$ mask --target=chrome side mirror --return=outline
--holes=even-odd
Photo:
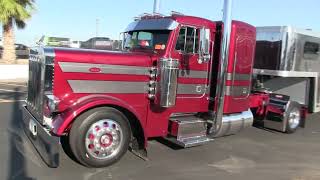
[[[204,62],[208,62],[210,59],[211,58],[210,53],[210,29],[202,28],[200,31],[200,39],[199,48],[198,53],[199,51],[199,56],[198,63],[201,64]]]

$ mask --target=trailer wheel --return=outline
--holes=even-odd
[[[290,134],[295,132],[300,125],[302,117],[301,115],[301,111],[300,106],[299,104],[295,102],[291,102],[289,107],[288,108],[286,112],[286,117],[287,121],[286,128],[286,133],[288,133]]]
[[[90,167],[105,167],[110,165],[116,162],[125,154],[128,149],[130,137],[130,127],[127,118],[119,111],[113,108],[109,107],[100,107],[88,111],[81,115],[77,118],[72,126],[69,137],[69,141],[70,147],[74,155],[79,162],[84,165]]]

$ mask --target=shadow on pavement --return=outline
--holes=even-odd
[[[28,177],[27,172],[26,166],[25,151],[23,144],[26,139],[21,137],[24,135],[24,134],[22,126],[22,114],[20,108],[20,104],[18,101],[14,101],[11,114],[12,113],[8,129],[9,139],[9,143],[8,168],[7,180],[35,180],[35,178]],[[23,94],[16,92],[12,92],[13,96],[15,100],[18,100],[23,98]],[[15,91],[19,91],[19,88],[15,88]]]

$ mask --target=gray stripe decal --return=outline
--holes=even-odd
[[[151,69],[147,67],[133,66],[116,65],[100,64],[81,63],[65,62],[59,62],[59,66],[60,66],[63,72],[69,72],[88,73],[92,73],[94,72],[90,72],[89,69],[94,67],[102,69],[100,70],[102,71],[98,73],[113,74],[122,74],[141,75],[148,75],[150,70]]]
[[[251,79],[251,75],[247,74],[230,73],[227,73],[227,80],[233,80],[246,81],[244,80],[249,81]]]
[[[180,70],[179,73],[179,77],[182,78],[207,78],[208,74],[208,72],[207,71],[203,71],[189,70]]]
[[[130,82],[124,81],[126,82],[118,81],[102,81],[82,80],[67,80],[70,85],[74,93],[121,93],[132,94],[145,93],[147,92],[146,88],[147,82]]]
[[[206,90],[206,85],[196,84],[178,84],[177,94],[185,94],[198,95],[205,94]]]
[[[249,95],[250,91],[250,88],[247,86],[226,86],[225,95],[230,96],[245,96]]]
[[[104,81],[82,80],[68,80],[68,81],[74,93],[113,93],[136,94],[142,94],[147,93],[147,82],[138,82],[116,81]],[[177,94],[181,94],[200,95],[206,93],[206,85],[196,84],[178,84]],[[248,86],[227,86],[226,88],[225,95],[230,96],[246,96],[249,94],[250,90]]]
[[[67,80],[70,85],[74,93],[112,93],[137,94],[141,94],[147,93],[147,82],[139,82],[117,81],[104,81],[84,80]],[[196,84],[178,84],[177,94],[181,94],[200,95],[205,93],[206,91],[206,85]]]

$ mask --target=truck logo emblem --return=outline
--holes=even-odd
[[[202,86],[198,85],[200,86],[196,86],[196,92],[200,93],[202,90]]]
[[[93,67],[88,70],[92,73],[97,73],[101,72],[101,69],[96,67]]]

